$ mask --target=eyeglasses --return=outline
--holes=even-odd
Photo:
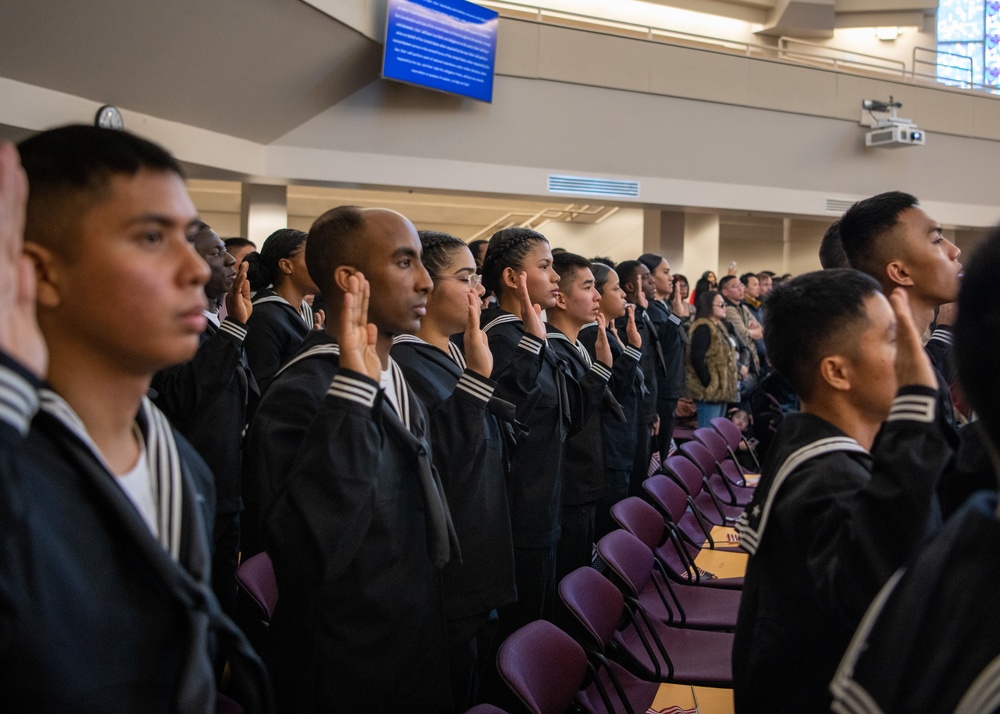
[[[725,303],[713,303],[713,307],[719,308],[723,308],[725,307]]]
[[[471,289],[478,287],[482,282],[482,276],[477,273],[472,273],[464,276],[434,276],[433,280],[454,280],[467,283],[468,287]]]

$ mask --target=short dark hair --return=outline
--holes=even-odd
[[[720,292],[728,286],[732,282],[739,279],[735,276],[731,275],[727,275],[718,280],[718,289]]]
[[[995,297],[997,272],[1000,267],[1000,228],[995,228],[979,246],[964,267],[964,273],[958,299],[958,314],[955,326],[954,345],[957,371],[964,395],[979,417],[984,436],[988,437],[994,446],[1000,447],[1000,383],[996,375],[996,362],[992,357],[1000,346],[1000,305]]]
[[[623,289],[626,284],[633,281],[636,277],[639,266],[642,265],[638,260],[628,260],[619,263],[616,269],[619,277],[620,283]],[[641,290],[642,286],[637,284],[637,290]]]
[[[564,288],[563,280],[566,279],[571,282],[579,271],[584,270],[591,270],[591,262],[585,258],[579,255],[567,252],[561,252],[553,256],[553,270],[560,276],[560,288]]]
[[[171,173],[183,178],[184,173],[179,163],[164,148],[127,132],[84,125],[71,125],[42,132],[22,141],[18,146],[21,163],[27,175],[29,186],[25,231],[25,239],[52,249],[69,258],[75,257],[78,249],[76,225],[83,213],[104,196],[110,181],[116,174],[131,177],[143,170]]]
[[[522,267],[524,259],[537,243],[549,243],[543,234],[527,228],[512,227],[499,230],[491,237],[482,267],[483,283],[486,290],[498,295],[502,285],[502,273],[508,267],[518,270]]]
[[[738,277],[743,285],[746,286],[749,284],[749,278],[757,278],[757,274],[752,272],[748,272]]]
[[[464,241],[448,233],[437,231],[422,230],[417,232],[422,246],[421,261],[427,269],[432,278],[440,276],[450,263],[456,253],[464,249],[468,249],[475,255],[471,244],[467,245]],[[486,243],[484,240],[479,243]]]
[[[854,203],[838,222],[841,243],[851,267],[871,275],[884,285],[886,279],[884,267],[892,258],[893,246],[887,245],[886,236],[897,224],[899,215],[904,211],[918,206],[918,201],[913,195],[898,191],[890,191]]]
[[[819,260],[823,269],[842,268],[851,267],[841,240],[840,229],[840,220],[831,224],[826,230],[822,238],[819,250]]]
[[[652,272],[661,264],[663,260],[662,256],[651,253],[645,253],[639,257],[638,260],[640,262]]]
[[[361,260],[363,252],[362,238],[365,230],[365,219],[361,208],[354,206],[342,206],[330,210],[318,217],[311,227],[307,237],[305,261],[309,274],[321,293],[331,300],[336,293],[333,282],[335,269],[345,264],[363,271]]]
[[[283,228],[275,231],[266,239],[259,253],[258,263],[254,278],[256,283],[251,282],[251,287],[255,290],[261,290],[273,285],[277,286],[282,278],[279,261],[290,257],[308,239],[308,234],[302,231],[288,228]]]
[[[616,263],[610,257],[604,256],[596,256],[590,261],[593,263],[601,264],[606,266],[612,269],[616,269]]]
[[[859,332],[856,328],[859,321],[867,321],[864,302],[872,295],[881,291],[880,284],[870,276],[857,270],[840,268],[808,273],[783,282],[772,291],[764,302],[764,323],[768,326],[764,339],[768,356],[773,365],[789,381],[800,396],[808,400],[814,391],[819,363],[831,350],[843,345],[848,336]]]
[[[231,237],[224,239],[224,243],[228,250],[250,246],[256,249],[256,244],[244,237]]]
[[[608,281],[610,274],[614,269],[614,268],[608,266],[607,264],[591,260],[590,267],[595,279],[595,287],[599,292],[603,294],[603,290]]]
[[[480,247],[481,246],[486,245],[488,246],[489,241],[485,239],[478,239],[468,243],[468,247],[474,256]]]
[[[695,301],[695,319],[708,318],[713,315],[714,302],[716,297],[720,296],[719,292],[713,289],[707,289],[698,294]]]

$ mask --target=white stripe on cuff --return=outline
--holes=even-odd
[[[936,398],[932,396],[910,394],[897,397],[893,403],[886,421],[908,420],[929,423],[934,422],[936,410]]]
[[[329,389],[328,394],[348,400],[371,408],[374,404],[378,390],[377,386],[344,375],[338,373],[334,378]]]

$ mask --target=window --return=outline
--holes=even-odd
[[[938,78],[946,83],[966,86],[970,83],[995,87],[1000,86],[1000,0],[940,0],[938,9],[937,22]]]

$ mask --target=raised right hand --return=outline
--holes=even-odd
[[[635,322],[635,305],[628,305],[626,308],[628,317],[626,329],[626,334],[629,345],[637,349],[641,349],[642,345],[642,339]]]
[[[518,292],[521,304],[522,320],[525,331],[541,340],[545,340],[546,332],[544,324],[541,318],[541,307],[537,304],[532,304],[527,286],[527,274],[523,271],[519,276],[519,288]]]
[[[486,333],[480,327],[480,300],[476,294],[470,291],[468,295],[469,310],[467,323],[464,335],[465,354],[466,364],[469,369],[483,377],[487,378],[491,377],[493,366],[493,358]]]
[[[44,376],[48,365],[48,350],[37,321],[35,306],[36,276],[34,266],[23,250],[23,236],[28,186],[16,149],[8,142],[0,145],[0,349],[39,377]]]
[[[370,293],[369,283],[359,271],[348,277],[348,290],[344,295],[344,307],[341,313],[340,333],[338,337],[340,350],[340,367],[367,375],[376,382],[380,381],[382,368],[381,361],[376,351],[377,327],[367,321]]]

